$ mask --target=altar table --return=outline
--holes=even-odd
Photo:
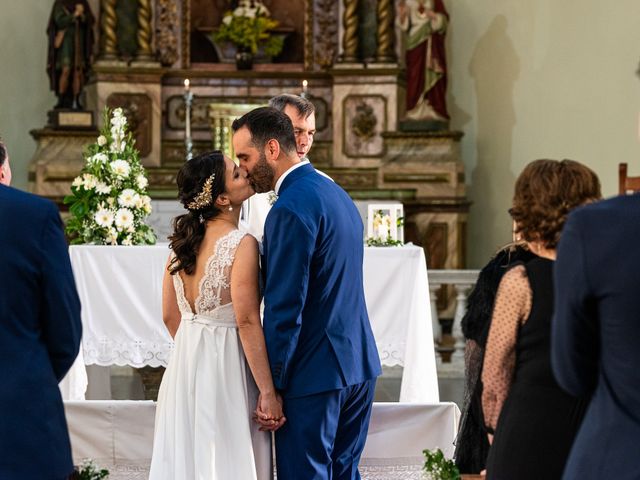
[[[70,257],[82,306],[84,364],[127,365],[138,368],[144,366],[166,366],[174,343],[162,323],[161,306],[162,278],[169,252],[167,245],[147,246],[82,246],[70,246]],[[366,302],[375,339],[383,366],[403,366],[400,396],[400,402],[436,403],[439,399],[426,264],[423,249],[412,245],[401,247],[375,248],[366,246],[364,258],[364,282]]]
[[[460,413],[455,403],[419,404],[385,403],[374,403],[369,430],[359,469],[363,480],[418,480],[423,478],[420,474],[423,463],[422,450],[440,448],[448,459],[452,457]],[[74,464],[79,464],[86,458],[91,458],[100,467],[110,469],[109,480],[147,480],[152,452],[155,409],[156,405],[153,401],[122,401],[68,401],[64,403],[71,441]]]

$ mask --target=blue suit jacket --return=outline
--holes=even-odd
[[[275,386],[287,397],[302,396],[341,388],[375,378],[382,371],[365,304],[363,285],[363,225],[357,210],[347,193],[332,181],[317,173],[308,163],[287,174],[279,192],[279,197],[270,212],[265,223],[263,270],[266,276],[265,291],[264,332]]]
[[[71,366],[79,350],[81,335],[80,307],[58,211],[54,203],[0,184],[0,280],[0,366],[2,373],[0,390],[0,479],[62,479],[73,470],[67,425],[58,384]]]
[[[618,197],[581,208],[572,213],[562,232],[555,272],[555,315],[552,325],[552,363],[558,383],[571,394],[576,396],[592,394],[592,398],[565,469],[565,479],[640,479],[640,461],[638,443],[640,439],[640,195]]]

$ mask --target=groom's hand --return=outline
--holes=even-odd
[[[281,396],[276,393],[268,393],[264,395],[261,393],[258,398],[256,409],[254,413],[254,419],[260,426],[260,431],[277,431],[286,421],[282,408],[283,401]]]

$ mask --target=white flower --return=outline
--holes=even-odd
[[[115,202],[114,198],[111,197],[107,199],[107,204],[111,207],[113,207],[115,203]]]
[[[129,246],[133,245],[132,244],[132,240],[131,235],[127,235],[124,239],[123,238],[122,245]]]
[[[100,181],[99,180],[96,184],[95,189],[97,193],[102,194],[110,194],[111,190],[111,187],[105,183]]]
[[[148,183],[148,181],[146,177],[142,174],[139,174],[136,178],[136,183],[139,189],[141,189],[141,190],[147,187]]]
[[[85,189],[90,190],[96,187],[97,183],[97,179],[94,175],[85,173],[84,175],[83,173],[83,181]]]
[[[249,9],[245,9],[245,17],[250,18],[255,18],[256,14],[256,9],[252,8],[247,8]]]
[[[133,225],[134,217],[133,213],[129,209],[125,208],[121,208],[116,212],[115,219],[115,224],[118,230],[121,231],[128,228]]]
[[[104,153],[98,153],[91,157],[90,161],[94,162],[98,162],[102,163],[108,161],[108,155],[107,155]]]
[[[99,209],[95,214],[94,219],[96,223],[101,227],[109,228],[113,224],[114,218],[113,214],[110,210],[106,209]]]
[[[223,17],[223,23],[226,25],[230,25],[232,21],[232,17],[231,15],[227,15]]]
[[[115,228],[109,228],[109,229],[105,238],[106,243],[108,243],[112,245],[117,245],[117,241],[118,233]]]
[[[125,207],[135,207],[137,202],[139,201],[140,197],[133,189],[124,189],[118,197],[118,205]]]
[[[107,141],[106,137],[104,135],[100,135],[97,139],[97,142],[99,146],[103,146],[106,145]]]
[[[124,178],[128,177],[130,170],[130,164],[126,161],[121,159],[117,159],[110,163],[110,167],[112,171],[117,177]]]
[[[123,109],[120,107],[116,108],[115,108],[112,113],[112,117],[116,118],[118,117],[122,117],[123,115]]]
[[[147,214],[150,214],[152,210],[151,202],[151,198],[147,195],[143,195],[142,197],[141,195],[142,207],[143,211]]]
[[[72,183],[72,186],[77,188],[85,186],[84,185],[83,178],[80,176],[79,176],[75,178]]]
[[[233,11],[233,15],[237,17],[241,17],[245,16],[245,8],[241,7],[243,6],[239,6]]]

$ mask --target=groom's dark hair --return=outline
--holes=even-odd
[[[273,139],[277,140],[282,151],[287,154],[295,153],[297,147],[292,123],[290,119],[287,115],[272,107],[261,107],[253,110],[232,122],[232,129],[234,133],[243,127],[247,127],[251,135],[251,141],[256,148],[261,151],[269,140]]]

